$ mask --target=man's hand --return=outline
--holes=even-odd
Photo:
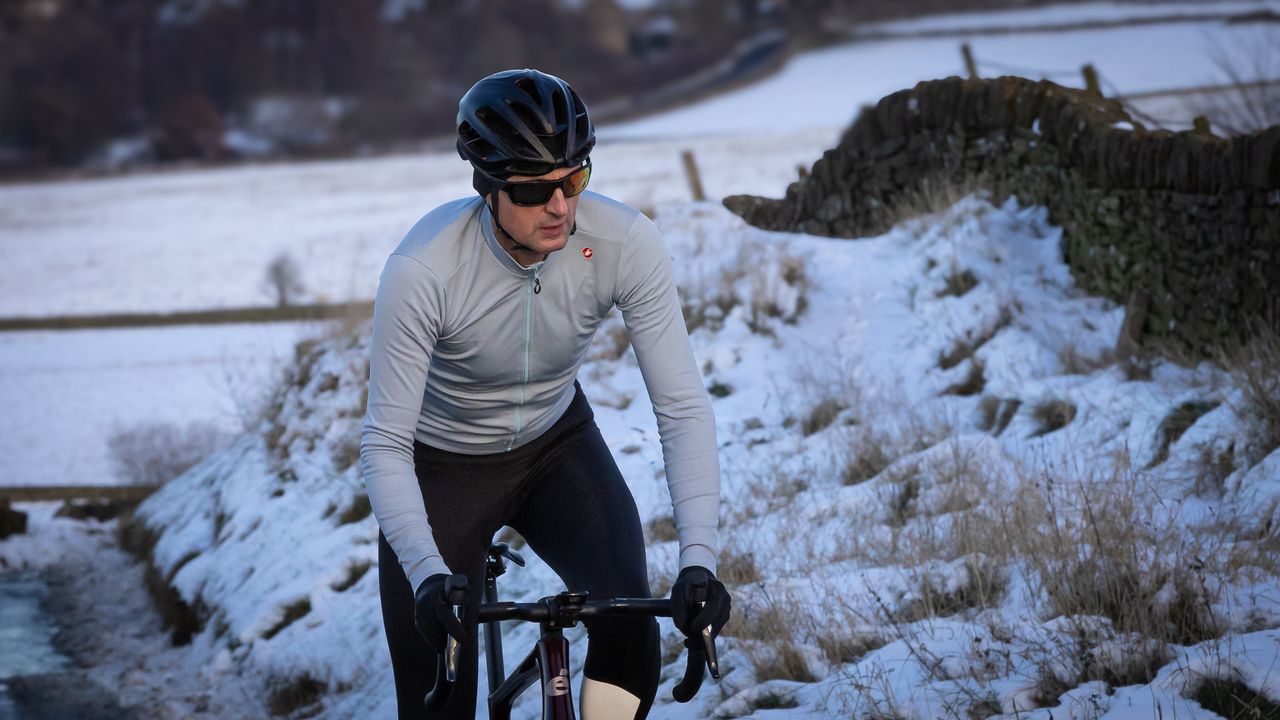
[[[700,566],[690,566],[681,570],[671,590],[671,602],[672,618],[676,627],[688,638],[695,638],[709,625],[713,637],[717,636],[730,617],[731,599],[723,583],[717,580],[712,572]]]
[[[466,633],[445,593],[446,582],[453,577],[455,586],[463,588],[464,592],[467,585],[465,575],[454,575],[436,574],[427,578],[417,590],[415,594],[415,624],[419,633],[436,654],[444,655],[447,636],[451,636],[460,642],[464,641]]]

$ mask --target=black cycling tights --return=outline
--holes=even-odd
[[[507,524],[520,533],[532,548],[563,580],[567,589],[588,591],[592,597],[649,597],[644,541],[635,503],[595,424],[590,407],[579,389],[566,413],[541,437],[509,452],[490,455],[462,455],[415,443],[415,467],[436,542],[449,569],[467,574],[472,593],[467,618],[474,618],[484,585],[485,555],[496,531]],[[474,619],[465,623],[469,637],[461,655],[461,670],[447,707],[440,713],[426,713],[422,699],[434,683],[436,658],[414,628],[414,593],[390,545],[380,533],[379,571],[382,612],[394,671],[399,720],[426,718],[474,718],[477,692],[478,630]],[[636,718],[644,717],[652,704],[659,678],[658,626],[653,618],[597,620],[585,623],[590,637],[584,671],[588,678],[621,687],[642,700]]]

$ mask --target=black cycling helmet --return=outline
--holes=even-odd
[[[477,82],[460,100],[457,118],[457,152],[480,172],[499,178],[515,175],[540,176],[558,168],[577,165],[586,160],[595,144],[595,132],[585,104],[566,82],[554,76],[530,69],[500,71]]]

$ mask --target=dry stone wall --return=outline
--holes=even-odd
[[[1064,228],[1063,252],[1079,286],[1122,303],[1138,295],[1149,301],[1143,336],[1167,339],[1196,355],[1244,334],[1259,321],[1280,330],[1280,126],[1247,136],[1228,139],[1188,132],[1149,131],[1125,112],[1120,103],[1049,82],[1008,77],[978,80],[946,79],[922,83],[865,109],[838,142],[779,200],[745,196],[726,197],[724,205],[760,228],[851,238],[882,233],[892,225],[898,206],[941,184],[974,182],[988,187],[999,197],[1015,194],[1022,203],[1047,206],[1052,222]]]

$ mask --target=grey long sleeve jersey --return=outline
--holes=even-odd
[[[468,454],[502,453],[536,438],[560,417],[574,396],[574,381],[596,330],[612,306],[621,310],[657,420],[679,542],[681,567],[700,565],[715,571],[720,483],[713,412],[690,346],[668,256],[657,228],[641,212],[589,191],[580,196],[575,229],[565,248],[530,268],[521,266],[502,249],[494,235],[490,211],[479,197],[450,202],[424,216],[409,232],[384,267],[375,304],[368,403],[361,441],[361,466],[374,516],[415,589],[430,575],[450,572],[437,549],[414,471],[413,440],[444,450]]]

